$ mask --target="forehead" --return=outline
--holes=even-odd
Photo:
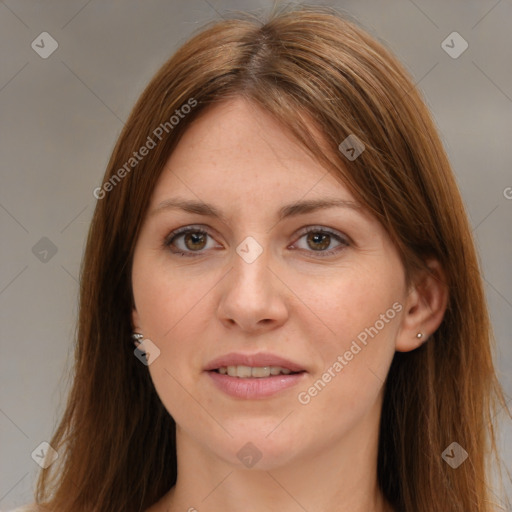
[[[258,199],[269,200],[273,197],[289,197],[315,199],[329,194],[348,200],[353,199],[346,187],[313,157],[285,128],[259,107],[242,99],[234,99],[208,108],[186,131],[170,157],[155,188],[152,201],[153,205],[165,199],[171,192],[206,200],[206,196],[219,201],[236,199],[246,201]]]

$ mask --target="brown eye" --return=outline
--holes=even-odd
[[[206,234],[197,232],[194,232],[185,234],[184,238],[184,242],[186,247],[191,250],[199,250],[203,249],[206,243]]]
[[[310,253],[312,252],[316,253],[320,257],[333,255],[341,251],[350,245],[348,238],[341,233],[334,232],[324,228],[314,226],[312,227],[308,227],[299,239],[300,240],[304,238],[306,242],[306,247],[298,245],[298,248]],[[337,242],[338,245],[333,248],[332,244]]]
[[[328,234],[316,232],[312,232],[307,234],[307,242],[309,247],[314,250],[323,250],[328,248],[330,244],[331,240],[331,236]]]
[[[209,234],[203,229],[196,227],[185,227],[172,232],[168,236],[163,243],[165,247],[171,250],[172,253],[178,254],[184,256],[202,254],[203,250],[207,248]]]

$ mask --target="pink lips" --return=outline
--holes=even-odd
[[[268,397],[295,385],[305,377],[306,371],[298,364],[272,354],[264,353],[251,355],[232,353],[211,361],[206,367],[207,374],[217,388],[232,397],[244,399],[260,399]],[[246,378],[233,377],[216,372],[217,368],[240,365],[253,367],[278,366],[297,373],[273,375],[266,377],[256,378],[252,377]]]
[[[276,366],[289,369],[293,372],[300,372],[306,370],[296,363],[269,353],[247,354],[235,353],[231,353],[220,357],[207,364],[205,368],[206,371],[215,370],[221,367],[234,366],[238,366],[240,365],[253,367]]]

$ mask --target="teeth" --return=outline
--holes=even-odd
[[[286,375],[292,373],[289,369],[276,366],[254,367],[239,365],[237,366],[220,367],[217,371],[221,374],[241,378],[247,378],[251,377],[256,378],[262,378],[282,374]]]

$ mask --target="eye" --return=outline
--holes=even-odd
[[[208,232],[201,228],[196,226],[188,226],[186,227],[180,228],[170,233],[164,241],[164,246],[170,249],[172,253],[184,256],[196,256],[192,253],[202,253],[204,249],[208,249],[213,248],[207,246],[209,234]]]
[[[170,233],[164,240],[164,247],[170,249],[172,253],[182,256],[198,256],[204,253],[208,249],[214,248],[208,245],[208,238],[212,236],[204,229],[198,226],[187,226],[178,229]],[[299,239],[305,238],[307,247],[299,247],[300,250],[304,250],[308,252],[314,252],[323,257],[334,255],[350,245],[348,238],[337,232],[317,226],[309,226],[303,232]],[[338,245],[333,248],[326,250],[332,245],[333,241],[337,241]]]
[[[307,247],[298,247],[309,252],[316,252],[322,257],[333,255],[339,252],[350,245],[349,240],[340,233],[332,231],[328,229],[317,226],[309,226],[303,233],[298,240],[305,238],[305,240]],[[338,241],[339,245],[333,249],[327,250],[332,244],[333,240]]]

